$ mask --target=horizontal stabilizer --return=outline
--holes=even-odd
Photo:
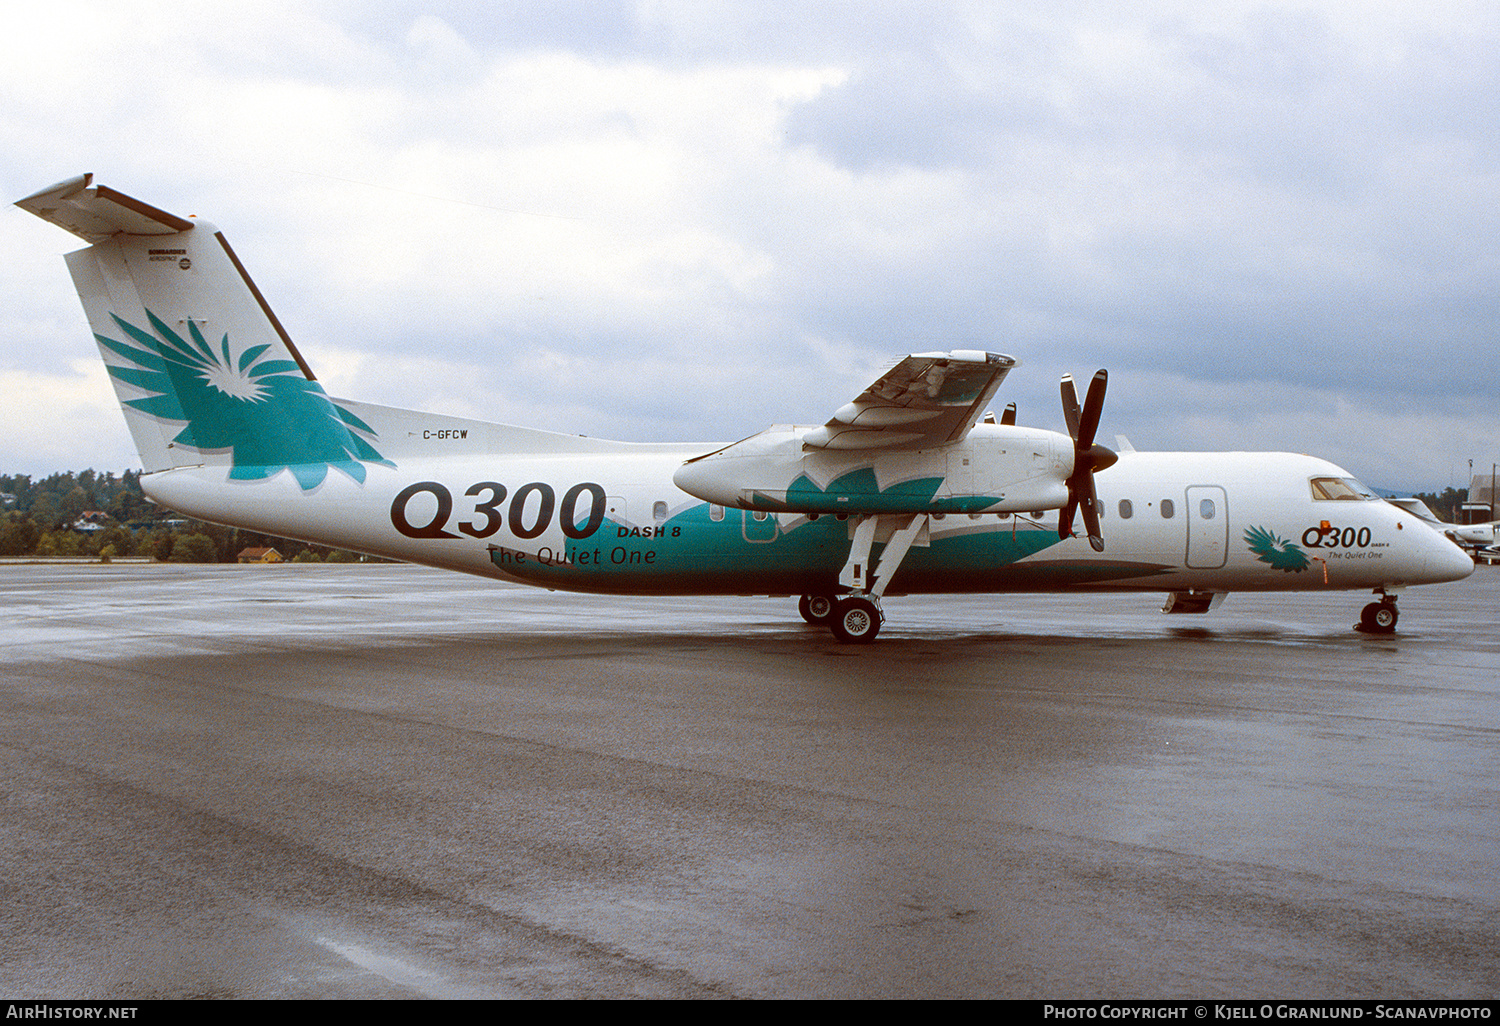
[[[195,222],[158,209],[107,187],[92,185],[93,173],[87,173],[50,187],[17,202],[17,206],[92,243],[100,242],[120,233],[131,235],[168,235],[192,229]]]

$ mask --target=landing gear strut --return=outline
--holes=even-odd
[[[879,602],[890,580],[913,545],[924,546],[929,544],[927,515],[892,514],[888,515],[863,515],[854,521],[849,555],[838,582],[847,593],[840,595],[808,594],[801,597],[798,607],[800,615],[810,624],[828,626],[839,642],[860,644],[874,641],[884,620]],[[872,561],[872,550],[878,539],[885,545],[878,559]]]
[[[1362,611],[1359,624],[1355,625],[1356,630],[1366,633],[1377,634],[1389,634],[1394,633],[1399,614],[1394,595],[1384,595],[1380,601],[1368,604]]]

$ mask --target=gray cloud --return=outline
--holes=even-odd
[[[1500,319],[1500,123],[1500,14],[1455,0],[1412,13],[1327,1],[1277,7],[1159,3],[1128,12],[1083,4],[731,4],[698,0],[530,5],[251,2],[228,11],[82,2],[65,46],[44,17],[18,17],[0,48],[0,181],[13,199],[83,169],[154,204],[206,216],[225,229],[286,322],[359,397],[629,438],[738,437],[775,420],[818,420],[865,385],[887,356],[947,345],[1000,349],[1026,361],[1006,385],[1039,422],[1057,426],[1056,374],[1111,367],[1108,425],[1157,447],[1255,444],[1327,453],[1372,480],[1442,486],[1455,446],[1500,451],[1490,356]],[[4,376],[58,396],[84,394],[72,362],[91,354],[58,254],[72,241],[16,212],[0,225]],[[82,432],[32,412],[7,414],[0,467],[58,458],[40,440],[121,431],[107,395],[69,407]]]

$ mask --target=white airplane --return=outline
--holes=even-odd
[[[157,503],[204,521],[552,589],[625,594],[799,594],[801,616],[847,642],[871,642],[882,625],[881,597],[888,593],[1165,592],[1168,613],[1206,613],[1230,591],[1373,591],[1358,629],[1389,632],[1397,621],[1396,594],[1409,585],[1459,580],[1474,570],[1463,550],[1417,517],[1380,500],[1343,469],[1314,457],[1279,453],[1117,453],[1095,443],[1107,378],[1099,371],[1080,407],[1070,376],[1060,387],[1069,434],[1016,426],[1013,407],[999,420],[985,412],[1015,359],[969,350],[911,354],[821,425],[778,425],[731,445],[625,443],[472,421],[331,398],[325,393],[225,239],[213,225],[164,212],[82,176],[19,200],[18,205],[91,243],[65,257],[147,473],[141,487]]]
[[[1414,514],[1436,529],[1441,531],[1470,554],[1473,559],[1490,561],[1500,556],[1500,548],[1497,544],[1497,529],[1500,525],[1500,520],[1470,524],[1460,524],[1442,521],[1424,502],[1414,497],[1388,498],[1390,503]]]

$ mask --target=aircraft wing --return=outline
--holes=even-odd
[[[972,350],[910,354],[847,405],[842,406],[825,425],[801,436],[805,448],[832,450],[921,449],[959,441],[965,437],[980,418],[1008,372],[1020,362],[1008,356]]]

